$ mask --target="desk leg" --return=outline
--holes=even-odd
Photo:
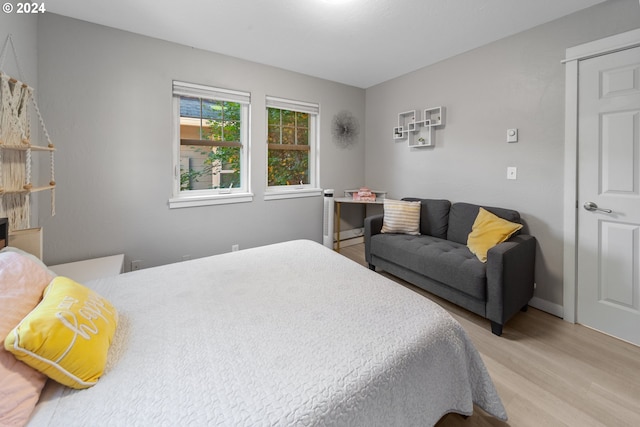
[[[337,239],[336,246],[336,252],[340,253],[340,226],[341,208],[341,204],[340,202],[336,202],[336,217],[335,226]]]

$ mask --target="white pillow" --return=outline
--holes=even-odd
[[[400,233],[414,235],[420,235],[420,215],[421,203],[418,201],[413,202],[388,199],[384,199],[384,208],[383,225],[381,231],[383,233]]]

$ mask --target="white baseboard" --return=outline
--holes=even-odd
[[[546,312],[560,318],[563,318],[564,314],[563,306],[561,305],[550,302],[537,297],[533,297],[529,302],[529,306]]]
[[[364,243],[364,228],[353,228],[355,229],[343,230],[340,231],[340,247],[346,247],[358,244]],[[337,240],[337,234],[334,233],[334,248],[336,247],[335,243]]]
[[[364,235],[364,228],[356,228],[352,229],[346,230],[341,230],[340,233],[340,238],[341,242],[345,240],[348,240],[356,237],[360,237]],[[334,233],[334,241],[338,240],[337,239],[337,235],[338,234]]]
[[[341,239],[340,243],[340,247],[342,248],[355,245],[364,243],[364,238],[365,237],[361,236],[360,237],[356,237],[345,240]],[[334,247],[335,249],[335,245],[334,243]]]

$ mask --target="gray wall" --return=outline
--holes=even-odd
[[[539,301],[562,305],[562,206],[564,110],[564,69],[561,63],[565,48],[639,27],[640,11],[636,0],[612,0],[600,5],[469,52],[374,87],[363,90],[51,14],[32,16],[0,15],[0,37],[13,32],[28,80],[36,87],[41,110],[58,151],[56,156],[57,216],[49,217],[48,193],[33,198],[40,204],[35,226],[44,226],[45,261],[51,264],[123,252],[128,260],[141,259],[145,267],[178,261],[186,254],[196,257],[228,251],[235,242],[243,248],[295,238],[321,239],[322,198],[264,201],[265,151],[260,145],[265,133],[263,97],[267,94],[321,103],[321,187],[336,189],[336,193],[365,184],[376,189],[388,191],[391,197],[415,196],[438,197],[520,209],[531,233],[539,239],[536,295]],[[252,146],[252,203],[169,210],[166,203],[171,194],[171,79],[251,91],[253,97]],[[436,147],[413,151],[390,138],[399,112],[439,105],[447,106],[447,127],[436,132]],[[358,116],[363,131],[353,149],[340,149],[329,139],[331,118],[343,108]],[[506,144],[506,128],[519,127],[520,143]],[[518,166],[518,181],[506,181],[506,166]],[[48,176],[47,162],[40,162],[41,176]]]
[[[125,252],[127,269],[131,260],[140,259],[144,267],[180,261],[185,254],[197,257],[231,251],[231,244],[239,244],[241,249],[291,239],[306,238],[318,241],[322,239],[322,197],[264,201],[266,166],[266,130],[264,98],[268,95],[319,103],[321,109],[320,186],[339,190],[362,185],[364,178],[364,90],[283,70],[51,14],[44,14],[38,21],[38,69],[40,106],[56,146],[57,216],[50,217],[45,206],[40,208],[40,222],[44,228],[44,260],[50,264]],[[171,195],[172,133],[172,103],[171,84],[173,79],[252,92],[251,153],[251,188],[256,197],[252,203],[176,209],[169,209],[167,203]],[[330,138],[331,119],[340,110],[349,110],[360,120],[362,131],[356,145],[350,149],[340,149]]]
[[[636,0],[613,0],[441,62],[366,90],[366,181],[369,186],[387,190],[391,197],[415,196],[429,198],[438,198],[511,208],[520,211],[530,231],[538,240],[536,275],[538,305],[561,312],[563,293],[563,211],[564,67],[561,63],[565,48],[640,27],[640,8]],[[436,131],[436,147],[410,150],[406,143],[394,142],[391,136],[399,112],[441,105],[447,107],[446,128]],[[519,143],[506,143],[507,128],[519,128]],[[507,165],[518,167],[518,180],[506,180]]]

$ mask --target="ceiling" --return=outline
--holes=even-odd
[[[45,5],[50,12],[281,68],[362,88],[369,87],[491,42],[600,3],[605,0],[179,0],[51,0]]]

